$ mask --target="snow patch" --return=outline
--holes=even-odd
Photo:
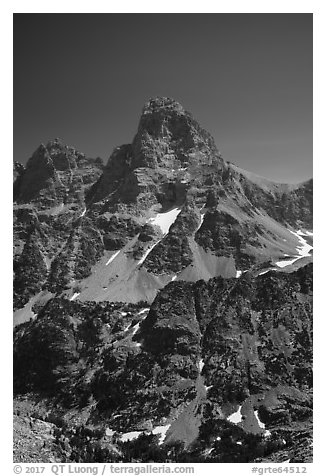
[[[310,252],[313,247],[309,244],[306,241],[303,237],[304,235],[305,237],[305,233],[300,230],[296,232],[290,232],[293,234],[299,239],[301,246],[296,248],[300,257],[303,257],[310,256]]]
[[[132,330],[132,332],[133,330],[132,335],[135,335],[138,330],[139,330],[140,324],[141,323],[137,323],[137,324],[133,326]]]
[[[264,272],[263,270],[260,274],[259,272],[257,276],[263,276],[261,275],[271,272],[269,271],[274,271],[278,268],[268,268],[267,270],[266,268]]]
[[[270,269],[266,269],[268,270],[263,271],[258,274],[258,276],[263,275],[269,272],[270,271],[272,270]]]
[[[112,430],[108,427],[107,429],[106,427],[105,434],[107,436],[114,436],[112,435],[116,432],[113,430]]]
[[[203,223],[205,215],[205,212],[202,212],[201,210],[200,215],[200,223],[196,230],[194,231],[196,232],[200,229]]]
[[[238,410],[232,414],[228,417],[227,416],[227,420],[231,422],[232,423],[237,424],[241,422],[242,420],[241,410],[242,406],[239,406]]]
[[[149,308],[145,308],[143,309],[139,312],[138,313],[137,315],[141,315],[149,311],[151,309]]]
[[[168,425],[162,426],[158,426],[153,429],[152,433],[155,434],[159,434],[161,435],[159,441],[159,445],[163,444],[164,440],[165,440],[166,434],[171,425],[169,423]]]
[[[168,233],[171,226],[175,221],[181,210],[180,208],[176,208],[164,213],[158,213],[154,218],[148,219],[150,224],[159,226],[165,236]]]
[[[108,265],[117,257],[121,250],[118,251],[112,255],[109,259],[106,264],[106,266]]]
[[[71,296],[70,301],[74,301],[80,294],[79,291],[78,293],[74,293],[72,297]]]
[[[282,260],[275,263],[278,267],[282,268],[288,266],[292,264],[300,258],[301,257],[296,257],[298,258],[295,258],[291,260]]]
[[[79,217],[83,217],[85,215],[86,211],[86,206],[83,211],[79,216]]]
[[[307,232],[300,230],[296,231],[296,232],[289,230],[291,233],[297,237],[300,243],[300,245],[296,248],[298,253],[298,254],[294,259],[288,260],[282,260],[276,263],[277,266],[282,268],[292,264],[299,259],[305,257],[311,256],[310,251],[314,248],[302,237],[307,236],[313,236],[313,234],[309,232]]]
[[[255,416],[257,420],[258,424],[260,428],[265,430],[263,434],[264,437],[268,437],[271,436],[271,432],[270,431],[265,429],[265,424],[259,419],[258,410],[254,411]]]
[[[120,439],[123,442],[130,441],[134,439],[138,438],[139,435],[143,433],[140,431],[131,431],[133,432],[128,432],[123,434]]]
[[[201,373],[204,366],[204,362],[203,359],[200,359],[198,363],[199,372]]]
[[[257,409],[256,411],[254,411],[255,416],[257,420],[258,424],[260,428],[265,429],[265,425],[264,423],[260,421],[258,414],[258,413]]]
[[[146,251],[142,257],[138,262],[137,265],[141,265],[145,260],[149,254],[153,249],[159,242],[159,241],[154,244],[147,250]]]
[[[296,235],[305,236],[313,236],[313,232],[311,232],[304,230],[306,231],[300,230],[299,229],[296,233],[298,234]]]
[[[160,228],[164,237],[168,233],[171,226],[175,221],[181,210],[180,208],[176,208],[164,213],[158,213],[155,217],[148,220],[147,222]],[[141,265],[145,260],[149,254],[153,249],[161,240],[159,240],[150,247],[144,254],[142,258],[138,261],[137,265]]]
[[[131,337],[135,335],[138,331],[140,326],[140,323],[138,323],[132,327],[132,332]],[[138,342],[131,341],[133,342],[131,343],[135,346],[133,347],[141,347],[142,345],[142,343]]]

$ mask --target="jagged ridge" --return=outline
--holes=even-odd
[[[102,173],[101,159],[92,160],[57,140],[39,147],[15,182],[17,255],[15,269],[23,277],[26,260],[23,246],[28,240],[36,243],[47,266],[47,273],[42,272],[38,283],[28,290],[28,279],[19,278],[20,282],[16,287],[16,306],[24,305],[35,291],[45,288],[55,292],[75,286],[93,288],[91,293],[99,299],[123,299],[130,294],[130,300],[153,299],[158,289],[176,274],[190,280],[220,275],[227,277],[265,261],[293,254],[298,243],[288,229],[312,229],[312,180],[298,187],[276,184],[253,176],[224,161],[217,149],[213,139],[176,101],[166,98],[158,98],[150,101],[143,109],[137,133],[132,143],[115,149]],[[159,229],[150,226],[150,216],[177,208],[182,211],[163,239]],[[108,261],[107,252],[118,250],[129,258],[120,264],[121,273],[115,276],[120,284],[112,288],[111,282],[114,277],[107,268],[101,267],[101,259]],[[133,259],[139,259],[150,250],[142,266],[142,281],[148,281],[146,293],[135,281],[134,292],[126,291],[123,284],[130,278],[137,281],[137,268],[132,277],[128,275],[130,269],[134,269]],[[98,266],[101,274],[108,275],[107,292],[103,294],[96,283],[79,281],[92,274],[93,265]],[[80,295],[79,299],[89,299],[89,292]],[[204,263],[215,262],[214,267]],[[88,242],[96,251],[92,252]]]
[[[104,168],[101,159],[91,159],[56,140],[38,148],[25,167],[15,165],[15,257],[14,261],[16,322],[14,349],[15,392],[22,397],[18,406],[38,408],[33,415],[52,424],[57,436],[50,444],[50,452],[65,461],[184,461],[241,462],[262,459],[308,461],[311,455],[312,266],[305,263],[311,262],[312,180],[297,186],[274,183],[251,174],[223,160],[211,136],[175,100],[157,97],[144,106],[135,140],[115,150]],[[124,443],[120,437],[131,431],[141,436],[136,440]],[[161,446],[157,431],[164,431],[165,445]]]

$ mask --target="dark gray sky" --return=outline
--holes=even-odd
[[[142,106],[152,96],[170,96],[177,100],[214,136],[217,146],[225,158],[243,168],[277,181],[299,182],[312,176],[312,14],[14,14],[14,159],[25,163],[40,143],[59,137],[66,143],[93,157],[100,156],[106,161],[115,146],[131,142],[136,131]]]

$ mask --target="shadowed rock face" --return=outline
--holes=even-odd
[[[15,182],[23,173],[25,169],[24,165],[16,161],[13,165],[13,182]]]
[[[49,406],[54,397],[61,414],[67,414],[68,428],[75,412],[86,412],[88,424],[99,428],[108,427],[114,432],[127,433],[161,425],[171,425],[165,437],[168,444],[176,447],[176,458],[210,462],[251,461],[260,458],[277,461],[293,458],[299,461],[309,461],[309,445],[312,440],[311,426],[312,410],[312,266],[308,265],[292,273],[271,273],[255,278],[249,275],[236,279],[215,278],[207,282],[188,283],[180,282],[171,283],[159,292],[150,309],[143,309],[143,304],[127,305],[108,303],[90,303],[71,302],[65,299],[53,299],[39,311],[38,319],[17,328],[14,345],[15,391],[19,394],[43,394],[44,404]],[[240,420],[229,418],[240,407]],[[186,445],[185,451],[177,443],[180,438]],[[141,461],[146,457],[141,451],[136,458]],[[130,446],[131,454],[136,454],[136,446]],[[162,458],[168,460],[167,447]],[[236,445],[240,440],[246,451]],[[91,443],[96,445],[97,439],[94,435]],[[75,459],[71,451],[69,458]]]
[[[22,177],[19,187],[16,187],[15,194],[15,198],[19,201],[24,201],[29,202],[43,190],[49,188],[49,189],[53,188],[56,180],[55,168],[52,160],[46,148],[42,144],[33,155],[29,161]]]
[[[169,98],[155,98],[144,106],[136,135],[131,143],[115,148],[105,167],[100,159],[91,159],[57,139],[39,147],[24,167],[16,164],[14,168],[14,304],[20,325],[16,327],[14,341],[14,384],[20,410],[26,406],[42,420],[49,418],[59,436],[50,445],[50,452],[63,461],[92,462],[109,461],[242,462],[260,460],[280,462],[286,460],[307,461],[311,458],[312,316],[312,180],[298,185],[277,184],[240,169],[222,158],[212,138],[179,103]],[[158,434],[144,434],[136,441],[120,442],[119,434],[152,430],[157,427],[166,429],[165,444],[160,446]],[[104,437],[107,426],[116,436]],[[18,414],[17,424],[25,426]]]
[[[166,287],[164,291],[161,291],[153,303],[149,314],[143,325],[142,330],[144,337],[143,346],[145,350],[155,354],[163,355],[168,354],[195,355],[195,357],[199,355],[199,348],[201,335],[195,311],[195,303],[191,285],[183,283],[175,283]],[[173,288],[173,301],[170,297]]]

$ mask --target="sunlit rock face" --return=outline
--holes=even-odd
[[[152,301],[158,291],[172,279],[192,281],[209,279],[215,276],[232,277],[249,270],[265,270],[282,267],[279,263],[300,265],[298,257],[309,260],[311,253],[303,255],[297,252],[302,240],[298,232],[311,232],[312,181],[297,186],[274,183],[242,170],[223,160],[212,138],[180,104],[169,98],[154,98],[143,107],[137,132],[132,143],[116,148],[104,168],[101,158],[91,159],[57,139],[39,147],[27,163],[26,169],[16,166],[16,180],[14,184],[15,214],[15,276],[20,275],[15,282],[15,306],[20,307],[42,289],[58,292],[71,289],[77,285],[80,289],[79,299],[116,300],[135,302],[144,299]],[[31,285],[25,257],[31,242],[36,243],[38,264],[30,257],[36,271]],[[109,267],[104,265],[117,250],[121,252],[118,259]],[[105,280],[100,284],[95,272]],[[309,245],[312,237],[306,235]]]
[[[42,418],[48,415],[65,445],[51,442],[51,459],[63,461],[189,461],[200,462],[307,461],[311,458],[312,354],[312,180],[298,185],[277,184],[248,172],[223,159],[212,138],[178,102],[169,98],[153,98],[144,106],[135,137],[131,143],[115,148],[105,166],[100,158],[92,159],[57,139],[39,147],[24,167],[16,163],[14,167],[14,305],[15,309],[14,374],[15,393],[26,398],[16,402],[20,412],[30,412]],[[16,422],[28,433],[32,429],[21,416],[17,414]]]

